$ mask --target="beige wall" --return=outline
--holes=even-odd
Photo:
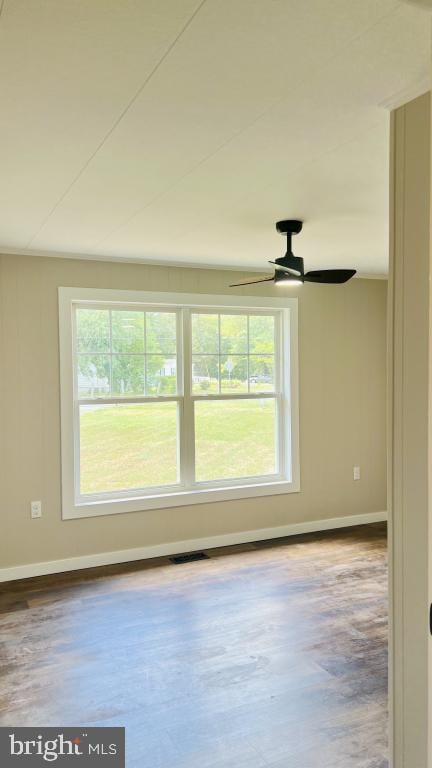
[[[60,504],[60,426],[59,409],[58,286],[67,286],[217,293],[231,293],[228,284],[245,273],[135,265],[104,262],[9,255],[0,257],[0,424],[1,468],[0,486],[1,514],[0,567],[4,567],[260,528],[386,510],[385,403],[385,371],[386,281],[356,279],[344,286],[306,286],[290,290],[290,295],[299,295],[301,490],[298,494],[207,504],[62,522]],[[43,519],[30,520],[29,500],[42,499]],[[245,295],[274,295],[274,287],[243,288]],[[362,480],[355,483],[352,478],[352,465],[361,464]]]

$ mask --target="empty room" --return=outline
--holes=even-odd
[[[425,664],[428,634],[426,462],[407,462],[427,446],[427,388],[415,388],[427,375],[430,147],[430,15],[429,2],[322,0],[2,0],[0,8],[0,766],[41,765],[60,759],[65,766],[79,759],[117,768],[427,768]]]

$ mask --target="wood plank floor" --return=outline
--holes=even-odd
[[[162,559],[3,584],[0,596],[1,725],[126,725],[128,768],[381,768],[387,767],[387,591],[385,526],[380,524],[208,551],[209,559],[180,565]]]

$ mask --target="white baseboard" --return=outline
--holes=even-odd
[[[128,562],[195,551],[277,538],[307,533],[386,521],[388,512],[378,512],[290,524],[276,527],[244,531],[188,540],[171,542],[155,545],[74,557],[63,559],[19,565],[0,569],[0,582],[10,581],[20,579],[87,568]]]

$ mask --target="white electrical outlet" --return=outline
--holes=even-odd
[[[360,480],[361,475],[360,470],[360,466],[354,466],[353,469],[353,478],[356,482],[356,480]]]
[[[42,517],[42,506],[41,501],[32,501],[31,504],[31,516],[33,519]]]

